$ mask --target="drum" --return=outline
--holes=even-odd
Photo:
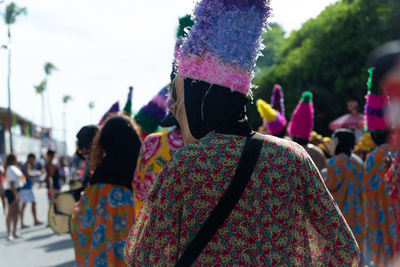
[[[75,199],[71,193],[67,192],[65,193],[61,193],[56,196],[54,203],[51,203],[49,208],[48,217],[49,225],[54,232],[58,234],[70,233],[70,218],[72,214],[75,204]]]

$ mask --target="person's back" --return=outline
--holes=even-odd
[[[364,176],[364,166],[362,160],[353,154],[350,157],[343,153],[332,157],[328,163],[327,172],[326,185],[341,210],[356,238],[362,252],[364,248],[366,235],[365,211],[364,207],[365,199],[363,174]]]
[[[338,266],[356,266],[358,255],[358,247],[345,221],[308,155],[300,145],[268,136],[265,140],[258,162],[244,193],[231,214],[194,264],[227,265],[261,265],[308,266],[318,264]],[[177,151],[162,172],[150,192],[148,201],[144,206],[128,239],[126,247],[126,260],[134,266],[152,265],[172,266],[176,261],[199,230],[229,185],[234,174],[245,141],[243,137],[219,134],[212,132],[198,142],[184,147]]]
[[[390,152],[394,157],[398,153],[390,146],[385,144],[380,146],[367,155],[367,158],[365,162],[365,174],[364,178],[366,194],[366,208],[367,230],[369,233],[368,242],[372,247],[373,257],[372,259],[374,263],[387,263],[392,260],[394,251],[395,228],[396,226],[395,221],[394,210],[396,203],[388,194],[389,188],[384,178],[388,170],[385,165],[385,158]]]

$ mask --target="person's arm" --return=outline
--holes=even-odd
[[[54,198],[53,176],[55,175],[56,167],[53,163],[49,163],[48,165],[46,177],[46,181],[48,182],[49,187],[48,189],[50,193],[50,198],[53,202]]]
[[[326,187],[318,171],[315,167],[308,155],[304,152],[303,159],[303,166],[300,167],[301,181],[300,192],[303,192],[303,205],[305,213],[303,222],[298,220],[299,228],[305,228],[310,244],[310,251],[312,256],[313,264],[319,263],[328,266],[358,266],[360,255],[359,248],[355,239],[341,212],[332,196]],[[322,256],[323,262],[318,256]]]
[[[25,164],[24,166],[24,170],[26,174],[26,178],[32,179],[36,177],[41,175],[40,173],[34,172],[34,169],[29,165],[31,164]]]

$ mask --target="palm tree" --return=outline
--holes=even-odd
[[[56,66],[53,64],[49,62],[47,62],[44,64],[45,78],[46,82],[51,74],[55,71],[58,70]],[[53,118],[52,114],[51,109],[50,95],[49,90],[46,90],[47,96],[47,105],[49,114],[50,124],[51,128],[53,128]]]
[[[46,90],[47,86],[47,80],[45,79],[42,81],[41,81],[39,85],[34,86],[36,93],[41,95],[42,109],[42,126],[44,126],[45,122],[45,106],[44,91]]]
[[[66,106],[72,99],[73,98],[69,95],[65,95],[62,97],[62,101],[64,105],[63,118],[63,139],[65,146],[66,144]]]
[[[18,16],[22,14],[26,16],[27,12],[26,8],[22,8],[17,6],[16,4],[12,2],[7,6],[4,14],[3,15],[5,24],[7,25],[8,29],[8,43],[6,47],[8,50],[8,76],[7,80],[8,96],[8,110],[9,126],[10,148],[11,153],[13,153],[13,144],[11,128],[12,115],[11,112],[11,91],[10,87],[11,69],[11,51],[10,47],[11,41],[11,25],[15,23]]]

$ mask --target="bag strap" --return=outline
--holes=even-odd
[[[240,158],[239,163],[234,176],[229,186],[217,205],[186,249],[181,257],[175,266],[177,267],[190,266],[195,261],[212,238],[230,214],[241,197],[249,181],[259,157],[259,156],[265,136],[258,133],[248,136]]]

